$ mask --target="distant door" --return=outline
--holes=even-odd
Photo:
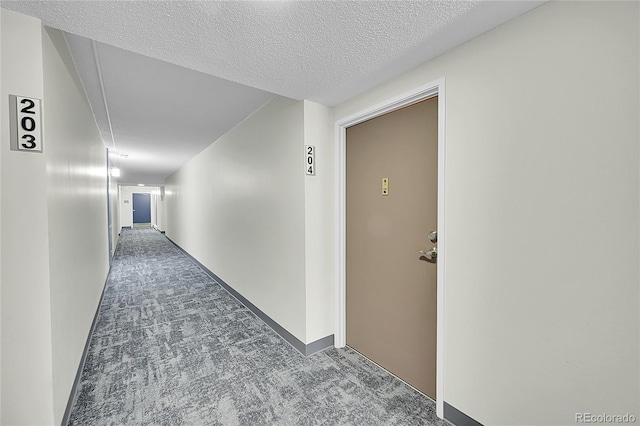
[[[151,223],[151,209],[150,194],[138,193],[132,193],[133,213],[133,223]]]
[[[437,147],[438,99],[432,98],[364,122],[347,129],[346,150],[347,183],[346,314],[347,344],[435,400],[436,370],[436,275],[435,242],[437,235],[429,235],[437,229]]]

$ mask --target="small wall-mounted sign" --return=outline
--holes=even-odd
[[[315,175],[315,146],[305,145],[305,167],[306,175]]]
[[[382,191],[381,191],[383,196],[388,196],[389,194],[389,179],[388,177],[384,177],[383,179],[382,177]]]
[[[11,132],[10,145],[11,150],[39,152],[43,152],[41,117],[41,101],[40,99],[9,95],[10,107],[10,128]]]

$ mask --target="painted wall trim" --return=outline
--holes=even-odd
[[[102,305],[108,279],[111,270],[111,266],[108,272],[94,316],[85,345],[74,381],[72,387],[64,414],[62,420],[61,425],[64,426],[68,424],[71,411],[76,399],[78,387],[81,380],[89,349]]]
[[[336,121],[335,128],[336,153],[335,158],[335,227],[334,232],[336,244],[335,253],[335,331],[335,347],[342,347],[346,346],[346,128],[398,109],[437,95],[438,103],[438,226],[437,311],[436,388],[436,410],[439,418],[444,418],[444,316],[446,240],[445,223],[445,170],[446,160],[445,115],[446,109],[445,86],[445,77],[439,79],[371,106],[356,113]]]
[[[248,309],[263,321],[287,342],[303,355],[308,356],[333,346],[334,342],[334,335],[330,335],[310,343],[306,344],[297,338],[262,311],[229,285],[223,280],[196,259],[180,246],[165,235],[166,238],[173,244],[193,262],[212,278],[216,282]]]
[[[481,423],[470,417],[465,414],[454,407],[445,402],[444,403],[444,419],[452,423],[457,426],[483,426]]]

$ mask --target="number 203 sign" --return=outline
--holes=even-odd
[[[43,152],[41,122],[41,101],[40,99],[9,95],[10,105],[11,143],[11,150],[39,152]]]

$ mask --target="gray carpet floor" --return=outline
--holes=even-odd
[[[70,425],[433,425],[445,426],[445,422],[437,418],[433,402],[350,349],[329,349],[308,357],[303,356],[227,292],[159,232],[143,228],[123,230],[109,277],[69,421]]]

